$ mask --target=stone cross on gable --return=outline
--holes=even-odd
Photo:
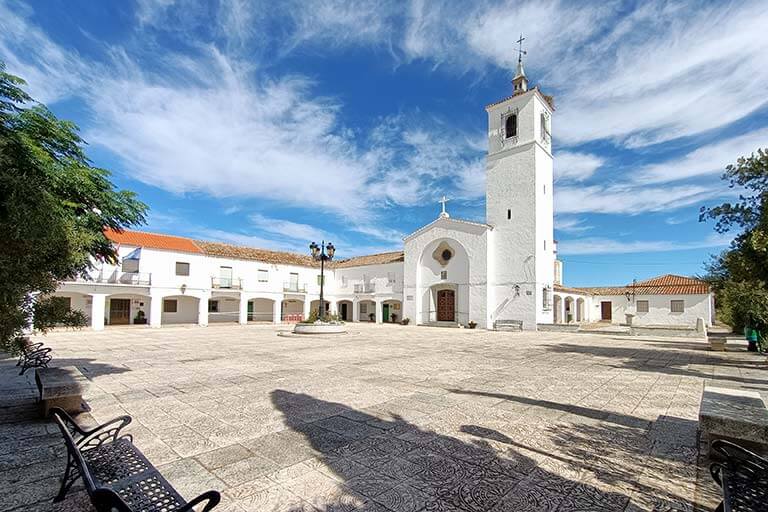
[[[449,200],[444,194],[439,202],[441,205],[442,210],[440,215],[443,217],[448,217],[448,213],[446,211],[446,204]]]

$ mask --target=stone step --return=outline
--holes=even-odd
[[[517,320],[505,319],[501,319],[494,322],[494,330],[503,331],[513,331],[515,332],[522,331],[522,321]]]

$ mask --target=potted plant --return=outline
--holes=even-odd
[[[368,316],[369,316],[369,320],[370,322],[374,322],[375,320],[375,313],[369,313]]]
[[[403,318],[401,322],[401,325],[408,325],[410,321],[410,319],[408,318]]]
[[[135,317],[134,318],[134,324],[145,325],[147,322],[146,313],[142,310],[138,310]]]
[[[471,329],[475,329],[477,325],[478,324],[474,321],[469,321],[468,323],[468,327]]]
[[[391,321],[392,323],[396,323],[397,321],[397,314],[391,314]]]

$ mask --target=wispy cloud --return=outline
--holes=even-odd
[[[554,227],[556,231],[567,233],[578,233],[588,231],[594,228],[593,226],[585,224],[585,219],[574,217],[566,217],[559,215],[554,218]]]
[[[555,189],[555,211],[560,214],[600,213],[611,214],[625,214],[634,215],[646,212],[665,211],[692,205],[699,205],[704,201],[721,195],[721,191],[702,185],[688,185],[661,187],[645,186],[634,186],[630,184],[618,184],[616,185],[596,185],[576,187],[572,186],[561,186]]]
[[[558,241],[558,253],[564,255],[599,254],[616,254],[637,253],[668,252],[707,248],[726,247],[730,242],[730,238],[722,235],[712,235],[701,241],[683,242],[668,240],[652,240],[632,241],[616,240],[605,238],[595,237],[567,240]]]
[[[554,163],[554,171],[555,181],[583,181],[593,175],[597,169],[601,167],[604,163],[604,159],[596,155],[585,153],[566,151],[562,151],[555,154]]]

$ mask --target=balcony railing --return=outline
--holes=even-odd
[[[375,284],[372,282],[368,283],[354,284],[354,293],[374,293],[375,289]]]
[[[211,279],[211,284],[212,288],[223,289],[232,289],[237,290],[242,289],[242,280],[239,278],[213,277]]]
[[[283,291],[285,292],[302,293],[306,293],[307,289],[306,283],[302,284],[297,283],[293,282],[283,282]]]
[[[151,285],[151,273],[129,272],[115,271],[111,273],[99,273],[76,278],[76,282],[91,282],[109,284],[113,284],[136,285],[147,286]]]

